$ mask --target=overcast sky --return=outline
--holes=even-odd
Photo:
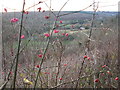
[[[69,1],[66,5],[62,10],[65,11],[75,11],[80,10],[90,5],[91,3],[92,5],[93,0],[69,0]],[[101,11],[118,11],[118,3],[120,0],[94,0],[97,2],[99,1],[99,6],[98,10]],[[14,11],[11,9],[16,9],[16,11],[21,11],[22,7],[23,0],[2,0],[2,8],[7,8],[9,12],[10,11]],[[51,0],[52,1],[51,4],[52,2],[51,6],[52,6],[51,8],[56,11],[60,10],[60,9],[67,0]],[[35,4],[36,3],[37,3],[41,0],[26,0],[26,4],[25,8],[27,8]],[[44,10],[48,10],[48,9],[44,3],[38,5],[37,6],[30,9],[30,11],[38,10],[36,9],[39,7],[41,7],[43,11]],[[44,1],[50,6],[50,0],[48,0]],[[92,7],[86,10],[87,11],[91,11],[92,9]]]

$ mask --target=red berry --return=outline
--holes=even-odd
[[[39,10],[39,13],[42,8],[40,7],[36,9]]]
[[[19,21],[18,18],[12,18],[10,21],[13,23]]]
[[[62,78],[59,78],[59,80],[62,80]]]
[[[43,34],[47,37],[49,37],[51,35],[47,33]]]
[[[106,65],[103,65],[102,68],[106,67]]]
[[[50,17],[49,16],[45,16],[45,19],[49,19]]]
[[[24,39],[26,37],[23,35],[22,34],[21,39]]]
[[[40,65],[36,65],[35,67],[40,68]]]
[[[67,64],[64,64],[64,66],[67,66]]]
[[[7,12],[7,10],[8,9],[4,8],[4,11]]]
[[[38,57],[42,58],[43,55],[41,54],[39,54]]]
[[[90,60],[90,57],[87,57],[88,60]]]
[[[70,34],[66,33],[65,36],[68,36]]]
[[[88,57],[86,56],[85,54],[84,59]]]
[[[58,30],[54,30],[54,33],[58,33],[60,31]]]
[[[119,80],[118,76],[117,78],[116,76],[115,80]]]
[[[61,20],[60,23],[63,23]]]
[[[99,82],[99,79],[95,79],[94,82]]]
[[[41,11],[44,12],[45,12],[45,10]]]

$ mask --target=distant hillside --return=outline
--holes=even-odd
[[[71,14],[60,17],[61,20],[78,20],[91,19],[93,12],[91,11],[82,11],[80,12]],[[35,18],[36,16],[38,20],[39,17],[39,19],[44,20],[44,16],[47,15],[49,15],[50,13],[51,17],[50,20],[55,20],[55,18],[53,14],[48,12],[49,11],[47,11],[43,13],[41,12],[29,12],[29,14],[28,15],[24,15],[27,17],[31,19],[37,19]],[[118,14],[116,13],[118,12],[97,12],[96,15],[97,18],[103,18],[112,17]],[[19,12],[14,12],[16,13],[10,12],[8,13],[3,13],[3,19],[5,17],[10,18],[15,17],[20,18],[21,17],[21,13]],[[59,14],[62,15],[63,14],[75,12],[76,11],[63,11]],[[53,13],[57,14],[59,12],[56,11]]]

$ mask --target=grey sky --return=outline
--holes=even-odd
[[[93,1],[94,0],[70,0],[66,6],[61,10],[66,11],[73,11],[77,10],[76,11],[84,8],[91,4]],[[118,1],[120,0],[96,0],[94,1],[99,2],[99,9],[97,10],[102,11],[117,11],[118,9]],[[3,0],[2,3],[2,8],[8,8],[8,11],[14,11],[11,9],[16,9],[16,11],[21,11],[22,7],[23,0]],[[54,9],[56,11],[58,11],[67,0],[51,0],[52,2],[51,6],[53,10]],[[30,7],[31,6],[35,3],[37,3],[41,0],[26,0],[26,8]],[[37,5],[36,7],[30,9],[30,11],[38,10],[37,9],[38,7],[42,7],[43,10],[48,10],[48,9],[45,4],[39,4],[41,5]],[[50,0],[46,0],[46,2],[50,7]],[[87,11],[92,10],[92,7],[86,10]]]

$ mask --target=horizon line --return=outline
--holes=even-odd
[[[96,11],[99,12],[120,12],[120,11]],[[11,12],[15,13],[13,11],[7,12],[1,12],[0,10],[0,13],[13,13]],[[80,12],[95,12],[93,11],[89,11],[91,10],[87,11],[77,11]],[[33,11],[27,11],[30,12],[36,12],[41,13],[43,12]],[[60,11],[63,12],[75,12],[73,11]],[[54,12],[60,12],[58,11],[51,11]],[[17,12],[22,12],[20,11],[14,11]],[[48,12],[50,11],[46,11],[44,12]],[[75,11],[76,11],[76,10],[75,9]]]

